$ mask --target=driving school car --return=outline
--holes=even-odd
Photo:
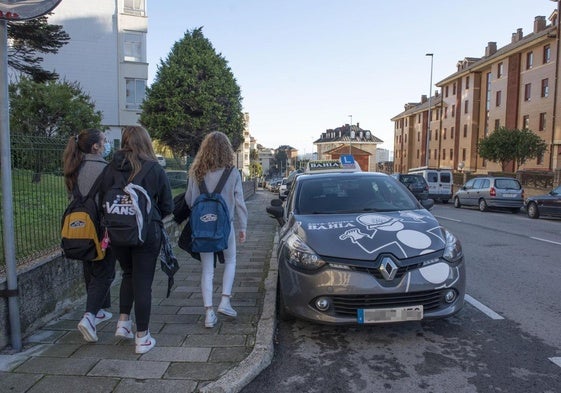
[[[329,324],[367,324],[412,321],[452,316],[463,307],[465,292],[465,262],[460,242],[452,233],[443,228],[429,211],[433,204],[432,200],[418,201],[401,183],[390,176],[381,173],[365,172],[341,167],[339,172],[332,166],[324,164],[317,172],[309,171],[298,176],[284,206],[274,199],[266,211],[281,224],[279,245],[277,253],[279,274],[278,293],[280,319],[293,317]]]

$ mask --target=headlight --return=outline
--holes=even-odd
[[[463,253],[460,241],[450,232],[443,228],[446,243],[444,252],[443,257],[445,260],[452,264],[456,264],[460,262],[463,257]]]
[[[310,247],[308,247],[297,235],[293,234],[288,237],[286,242],[287,262],[297,268],[310,271],[319,269],[326,264]]]

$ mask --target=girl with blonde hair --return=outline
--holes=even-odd
[[[204,180],[207,190],[214,190],[222,174],[226,168],[233,166],[234,158],[234,152],[227,136],[223,132],[216,131],[210,133],[204,138],[191,166],[189,172],[189,182],[185,197],[187,205],[191,208],[195,200],[200,194],[199,184]],[[232,229],[228,241],[228,248],[224,250],[224,270],[222,280],[222,295],[217,311],[229,317],[237,317],[237,312],[232,308],[230,300],[235,276],[236,260],[236,238],[233,226],[234,217],[237,216],[239,225],[238,238],[240,242],[245,242],[246,238],[247,216],[247,210],[244,200],[241,176],[238,171],[232,170],[224,185],[221,194],[228,207]],[[212,328],[218,321],[213,305],[214,253],[204,253],[200,254],[202,267],[201,288],[205,312],[205,327]]]

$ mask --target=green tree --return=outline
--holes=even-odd
[[[500,127],[478,142],[478,154],[483,158],[501,164],[502,171],[506,171],[506,167],[509,162],[515,162],[516,166],[515,170],[529,159],[532,159],[544,154],[547,149],[547,144],[538,135],[527,129],[508,129],[505,127]]]
[[[38,83],[33,81],[28,77],[23,77],[18,82],[9,86],[10,107],[10,127],[14,134],[25,135],[29,137],[43,137],[58,138],[63,144],[69,136],[84,128],[101,128],[102,113],[95,110],[95,106],[90,97],[81,90],[77,82],[72,83],[64,81],[49,81],[45,83]],[[33,178],[34,183],[40,181],[40,175],[43,170],[53,163],[53,158],[35,154],[20,161],[26,163],[25,169],[33,169],[35,174]]]
[[[257,162],[251,162],[249,166],[250,178],[260,178],[263,174],[263,169],[261,164]]]
[[[42,16],[37,18],[21,22],[7,22],[7,32],[10,43],[8,50],[8,65],[14,69],[30,77],[36,82],[44,82],[58,79],[58,73],[46,70],[41,67],[43,59],[38,53],[52,54],[57,53],[60,48],[68,43],[70,39],[69,35],[64,31],[60,25],[51,25],[47,23],[47,16]]]
[[[228,135],[235,151],[243,141],[244,120],[241,101],[241,91],[225,59],[216,52],[209,40],[203,36],[202,27],[191,31],[187,31],[182,39],[176,42],[166,60],[160,63],[154,82],[147,90],[140,117],[140,121],[149,131],[153,137],[169,147],[177,156],[194,156],[198,150],[204,136],[212,131],[219,130]]]

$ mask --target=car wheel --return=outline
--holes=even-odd
[[[457,208],[461,208],[461,203],[458,197],[455,197],[454,200],[454,207]]]
[[[533,202],[529,204],[527,208],[527,213],[529,218],[535,219],[539,218],[539,211],[536,203]]]
[[[479,202],[479,210],[482,212],[484,212],[488,210],[488,207],[486,201],[483,199],[482,198]]]
[[[278,312],[278,316],[279,320],[284,321],[289,321],[294,319],[294,318],[286,309],[283,298],[280,283],[280,278],[277,283],[277,296]]]

